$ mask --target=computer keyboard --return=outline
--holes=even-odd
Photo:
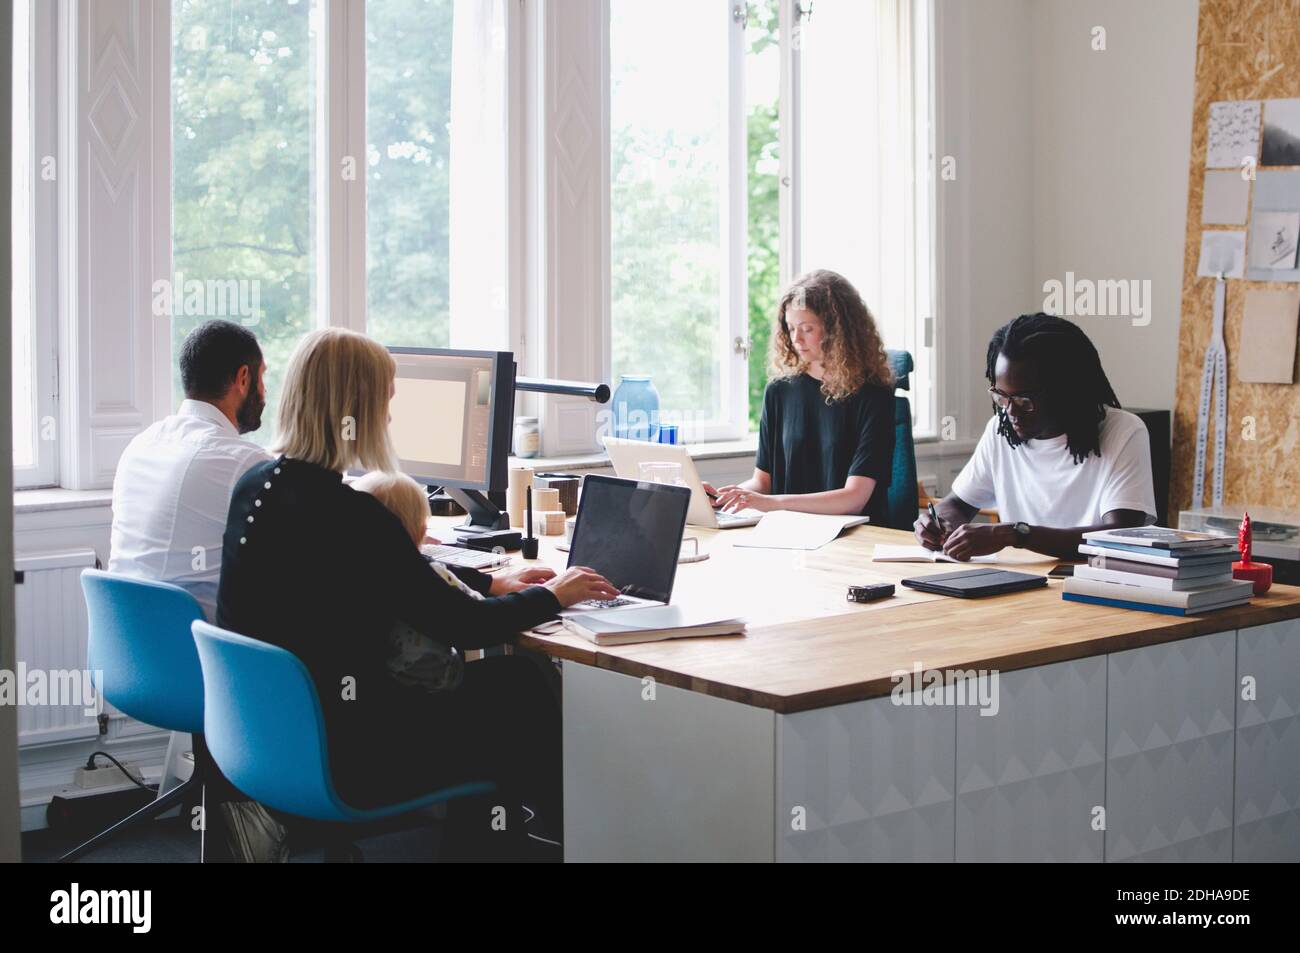
[[[742,515],[738,513],[733,513],[721,511],[715,511],[716,518],[719,524],[751,519],[751,517]]]
[[[497,568],[508,564],[511,560],[510,556],[490,551],[483,551],[445,545],[427,545],[421,547],[421,552],[427,559],[449,565],[482,570]]]
[[[609,600],[587,600],[577,605],[577,608],[588,609],[608,609],[632,604],[635,600],[621,597]]]

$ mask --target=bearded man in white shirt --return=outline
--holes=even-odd
[[[215,618],[215,602],[221,567],[222,540],[234,483],[253,465],[272,458],[270,453],[241,436],[259,429],[265,404],[264,376],[266,367],[257,339],[247,328],[226,320],[208,320],[192,330],[183,343],[179,363],[185,397],[177,413],[153,424],[133,439],[122,454],[115,473],[109,572],[176,584],[196,596],[209,622]]]
[[[1145,525],[1156,520],[1149,434],[1140,418],[1123,410],[1103,370],[1096,347],[1075,323],[1044,313],[1021,316],[995,331],[987,351],[986,372],[995,415],[988,423],[972,457],[952,484],[952,492],[936,506],[938,523],[925,514],[915,524],[916,537],[923,546],[963,561],[1013,546],[1064,559],[1076,559],[1084,531]],[[992,524],[971,523],[979,509],[996,506],[1002,522]]]
[[[179,365],[185,397],[176,413],[154,424],[135,437],[122,454],[115,473],[109,572],[178,585],[195,595],[209,623],[215,621],[215,604],[221,568],[222,543],[233,486],[254,465],[274,457],[241,435],[258,430],[265,405],[265,363],[257,339],[245,326],[214,318],[194,328],[182,344]],[[256,802],[248,801],[225,780],[196,739],[194,755],[210,766],[204,803],[217,806],[208,827],[219,832],[207,857],[245,860],[284,860],[287,856],[287,831]]]

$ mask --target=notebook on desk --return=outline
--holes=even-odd
[[[872,561],[879,562],[932,563],[960,563],[964,561],[953,558],[940,551],[933,551],[919,545],[906,545],[874,544]],[[966,562],[997,562],[997,554],[976,556]]]
[[[1047,577],[998,569],[982,568],[950,573],[945,573],[901,580],[903,585],[921,591],[963,598],[972,598],[1014,592],[1047,586]]]

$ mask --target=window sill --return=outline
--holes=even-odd
[[[587,454],[556,457],[510,458],[510,466],[527,466],[539,471],[578,470],[609,467],[609,459],[605,452]],[[757,433],[735,440],[685,444],[691,458],[697,461],[746,457],[755,455],[757,447]]]
[[[77,490],[56,487],[50,488],[19,490],[14,491],[14,513],[29,513],[106,506],[111,506],[112,494],[111,489]]]

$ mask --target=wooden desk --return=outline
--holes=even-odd
[[[601,648],[571,636],[525,637],[520,644],[564,659],[566,854],[569,859],[954,860],[1300,860],[1300,589],[1280,585],[1248,607],[1183,618],[1064,602],[1055,580],[1046,589],[969,602],[903,590],[897,598],[860,607],[843,601],[847,584],[954,570],[952,565],[871,563],[872,544],[904,541],[906,534],[861,526],[818,552],[800,553],[734,548],[744,530],[712,531],[689,528],[711,559],[680,566],[674,602],[744,606],[749,635]],[[1024,570],[1046,573],[1057,561],[1008,549],[1002,556]],[[542,559],[560,568],[565,558],[544,539]]]

